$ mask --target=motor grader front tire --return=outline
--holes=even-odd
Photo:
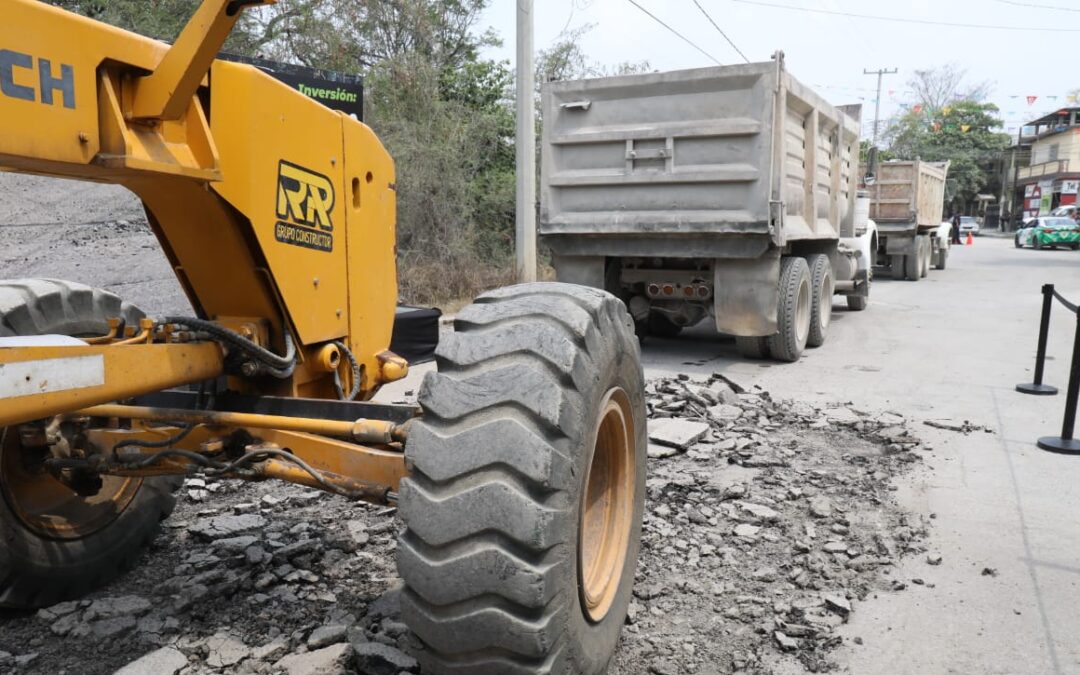
[[[413,426],[405,451],[411,475],[402,481],[399,506],[405,528],[398,541],[398,567],[404,582],[402,615],[416,637],[415,653],[426,673],[577,673],[602,674],[613,654],[630,602],[639,546],[644,499],[646,428],[643,376],[632,320],[619,300],[601,291],[565,284],[540,283],[517,286],[486,293],[456,317],[456,331],[441,343],[437,353],[438,373],[428,374],[419,396],[425,415]]]
[[[43,607],[87,594],[129,568],[158,531],[160,522],[172,512],[177,481],[171,478],[139,479],[103,477],[101,488],[95,495],[81,496],[43,469],[37,448],[32,452],[23,447],[18,427],[0,428],[0,607],[25,609]],[[136,326],[143,313],[114,294],[72,282],[38,279],[0,280],[0,338],[52,334],[90,336],[107,334],[109,318],[120,318]]]

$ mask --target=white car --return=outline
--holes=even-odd
[[[962,235],[969,233],[969,232],[975,236],[978,236],[980,232],[980,225],[976,219],[976,218],[968,216],[961,216],[960,233]]]
[[[1072,218],[1074,213],[1079,206],[1075,204],[1070,204],[1072,205],[1061,206],[1053,210],[1050,215],[1057,217],[1065,217]]]

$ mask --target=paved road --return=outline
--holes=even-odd
[[[970,421],[994,432],[963,435],[920,426],[918,433],[935,447],[924,467],[902,485],[897,496],[912,512],[934,517],[930,546],[945,558],[940,566],[929,567],[921,556],[909,560],[896,576],[909,583],[908,590],[859,603],[844,631],[845,645],[836,658],[854,674],[953,673],[983,674],[1080,673],[1080,458],[1048,454],[1035,448],[1035,438],[1059,431],[1065,397],[1037,398],[1014,393],[1014,384],[1031,378],[1043,283],[1055,283],[1066,296],[1080,300],[1080,252],[1015,250],[1010,240],[981,237],[974,246],[954,249],[949,268],[917,283],[880,280],[875,284],[870,309],[860,314],[837,308],[827,344],[792,365],[747,362],[737,357],[733,343],[700,326],[675,340],[650,340],[643,351],[647,376],[721,371],[749,385],[759,384],[777,396],[821,402],[850,402],[866,410],[893,410],[916,420],[943,418]],[[1056,306],[1050,339],[1047,381],[1065,388],[1075,322]],[[984,567],[996,570],[996,576],[982,575]],[[417,376],[411,376],[405,388],[416,386]],[[401,395],[395,387],[382,396]],[[927,585],[910,584],[916,577]]]
[[[927,566],[922,558],[909,561],[897,576],[909,582],[909,590],[858,605],[844,636],[861,637],[865,645],[845,647],[838,660],[855,673],[1080,673],[1080,457],[1056,456],[1036,449],[1035,438],[1059,432],[1065,394],[1050,399],[1015,394],[1013,386],[1032,377],[1042,283],[1054,283],[1067,296],[1080,301],[1080,252],[1015,250],[1011,240],[983,238],[972,247],[954,249],[949,268],[917,283],[882,280],[875,284],[870,308],[863,314],[837,310],[828,343],[794,365],[766,365],[737,360],[732,342],[722,342],[701,327],[683,339],[651,343],[644,354],[648,374],[721,371],[784,397],[801,397],[816,401],[852,401],[860,408],[893,410],[917,419],[950,418],[987,426],[995,432],[964,435],[923,427],[919,433],[936,448],[926,467],[900,488],[899,498],[913,512],[936,515],[930,544],[945,557],[941,567]],[[1056,306],[1050,339],[1047,381],[1065,389],[1075,321]],[[983,568],[996,568],[997,576],[982,576]],[[922,578],[928,586],[910,584],[912,578]]]

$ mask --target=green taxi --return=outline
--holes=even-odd
[[[1023,228],[1016,233],[1014,241],[1016,248],[1031,246],[1036,249],[1066,247],[1076,250],[1080,247],[1080,222],[1067,217],[1041,216],[1024,223]]]

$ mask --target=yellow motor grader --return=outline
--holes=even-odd
[[[37,279],[0,280],[0,606],[32,609],[79,596],[112,579],[136,560],[170,510],[180,477],[194,473],[251,480],[278,479],[373,503],[396,505],[403,524],[396,556],[405,585],[401,605],[425,673],[600,673],[611,658],[628,607],[637,559],[645,480],[645,411],[642,372],[631,320],[619,300],[601,291],[563,284],[530,284],[490,291],[460,313],[420,391],[419,408],[370,403],[380,385],[406,377],[409,364],[388,350],[396,305],[394,163],[370,128],[309,98],[251,66],[216,58],[239,13],[274,0],[205,0],[172,46],[63,11],[35,0],[4,0],[0,32],[0,169],[118,184],[136,194],[197,316],[150,317],[113,294],[68,281]]]

